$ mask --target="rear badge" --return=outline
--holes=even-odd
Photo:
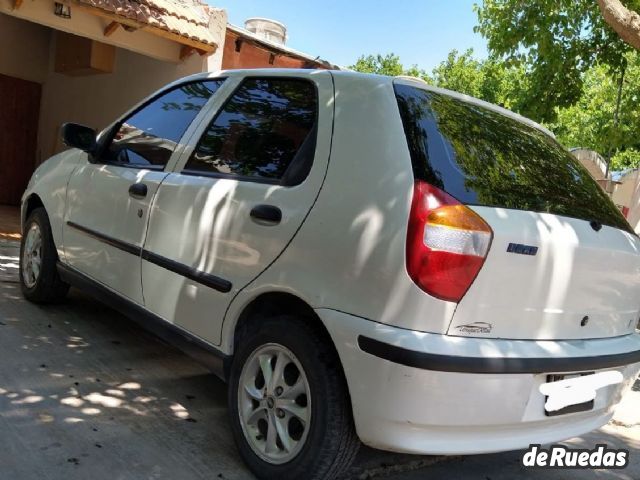
[[[538,249],[538,247],[534,246],[525,245],[523,244],[509,243],[507,250],[507,252],[525,255],[536,256]]]
[[[465,333],[490,333],[492,329],[492,325],[490,323],[482,322],[475,322],[470,324],[462,325],[455,327],[458,331]]]

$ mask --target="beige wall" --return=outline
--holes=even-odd
[[[27,0],[23,2],[19,9],[13,9],[14,0],[0,0],[0,12],[44,26],[100,41],[131,50],[158,59],[178,63],[181,46],[175,42],[144,31],[127,32],[120,28],[107,38],[103,36],[104,30],[110,21],[82,11],[76,5],[71,5],[72,18],[66,19],[54,15],[54,0]]]
[[[206,59],[194,54],[183,63],[175,64],[157,60],[123,49],[117,49],[114,73],[76,77],[53,73],[53,64],[56,34],[51,31],[51,52],[47,76],[43,86],[43,92],[40,119],[38,160],[42,161],[64,148],[59,139],[59,126],[65,122],[76,122],[98,129],[102,129],[135,104],[167,83],[184,76],[204,71]]]
[[[636,181],[635,188],[630,204],[630,211],[628,217],[629,222],[634,229],[636,233],[640,235],[640,172],[636,171],[636,175],[635,177]]]
[[[34,23],[22,20],[0,13],[0,74],[6,75],[40,83],[44,82],[47,75],[48,66],[50,30]]]
[[[640,233],[640,168],[629,172],[620,178],[621,183],[617,185],[613,197],[614,203],[628,208],[629,212],[627,216],[628,221],[637,233]]]
[[[613,200],[616,205],[621,205],[625,207],[630,207],[633,194],[638,182],[638,171],[630,171],[619,179],[620,183],[616,187],[612,197]]]
[[[171,81],[198,72],[220,70],[226,23],[226,12],[220,11],[211,17],[210,30],[220,41],[218,52],[207,57],[192,55],[184,61],[179,60],[181,45],[144,31],[126,32],[120,27],[110,37],[104,37],[103,32],[109,21],[82,11],[75,6],[71,5],[72,19],[64,19],[53,15],[53,0],[26,0],[18,10],[13,9],[13,0],[0,0],[0,73],[42,83],[42,91],[37,158],[37,164],[64,148],[59,139],[59,126],[65,122],[77,122],[99,129],[103,128],[136,103]],[[117,46],[114,73],[76,77],[54,73],[55,43],[58,30],[78,35]]]

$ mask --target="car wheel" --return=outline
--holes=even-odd
[[[262,479],[335,479],[346,470],[353,460],[360,444],[354,429],[350,401],[345,380],[337,354],[322,332],[303,319],[290,316],[279,316],[252,323],[255,329],[246,329],[239,342],[230,369],[229,406],[232,417],[232,430],[241,455],[255,475]]]
[[[48,303],[58,301],[64,298],[70,286],[60,279],[56,266],[58,258],[56,249],[53,240],[49,220],[44,208],[37,208],[29,216],[25,224],[21,242],[19,275],[21,287],[24,297],[35,303]]]

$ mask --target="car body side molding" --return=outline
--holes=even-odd
[[[483,374],[532,374],[589,371],[629,365],[640,361],[640,350],[616,354],[580,357],[548,357],[544,358],[526,357],[471,357],[436,354],[406,349],[361,335],[358,338],[358,345],[361,350],[377,357],[402,365],[426,370],[448,372]]]
[[[183,264],[146,250],[141,247],[122,241],[83,226],[71,221],[67,221],[67,225],[88,235],[100,241],[133,255],[140,256],[151,263],[213,289],[225,293],[229,292],[232,288],[232,283],[224,279]]]
[[[82,232],[91,237],[133,255],[140,256],[142,249],[141,247],[125,242],[119,240],[91,229],[83,226],[71,221],[66,221],[67,225],[77,230]]]
[[[229,292],[232,287],[232,283],[226,280],[216,276],[188,266],[144,249],[142,249],[142,258],[165,269],[190,279],[196,282],[224,293]]]
[[[227,379],[227,372],[230,356],[225,354],[217,348],[200,338],[195,336],[177,325],[170,323],[141,306],[124,297],[73,268],[58,261],[57,269],[62,280],[79,289],[91,295],[107,305],[123,314],[143,328],[165,341],[176,347],[205,366],[225,382]]]

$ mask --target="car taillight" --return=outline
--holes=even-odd
[[[416,181],[414,188],[413,198],[408,228],[406,256],[408,273],[413,280],[422,290],[440,299],[456,302],[460,301],[474,280],[483,265],[493,237],[493,232],[487,223],[476,213],[443,191],[423,181]]]

